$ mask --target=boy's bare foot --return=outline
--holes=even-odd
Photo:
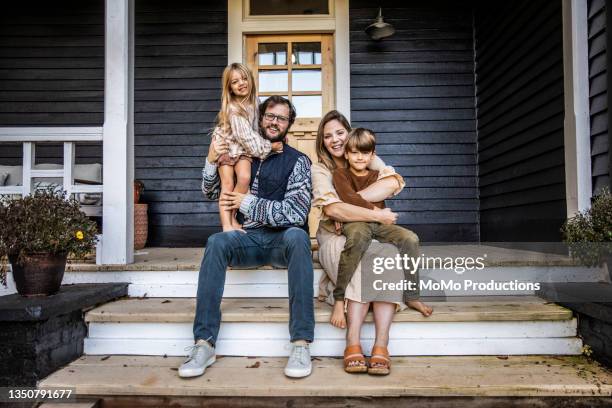
[[[433,312],[433,308],[424,304],[424,303],[419,300],[415,300],[407,302],[408,307],[418,311],[424,315],[422,316],[429,317]]]
[[[330,323],[334,326],[342,329],[346,329],[346,320],[344,310],[344,300],[336,300],[334,304],[332,314],[330,319]]]

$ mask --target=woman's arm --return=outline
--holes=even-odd
[[[398,194],[402,191],[405,185],[405,182],[402,176],[396,173],[392,166],[387,166],[379,156],[375,155],[368,166],[369,169],[379,171],[379,178],[377,181],[366,188],[358,192],[359,195],[366,200],[372,202],[379,202],[389,198]]]
[[[380,210],[372,210],[365,208],[342,202],[334,202],[322,208],[325,215],[334,220],[342,222],[354,222],[358,221],[369,222],[379,222],[383,224],[395,224],[397,220],[397,214],[388,209]]]
[[[394,195],[395,191],[400,187],[398,180],[394,177],[386,177],[379,180],[362,190],[357,193],[365,200],[369,202],[379,202],[384,200]]]

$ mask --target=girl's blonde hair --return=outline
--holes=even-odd
[[[222,87],[221,108],[216,119],[216,124],[224,131],[228,131],[230,127],[229,117],[230,115],[230,110],[236,111],[242,116],[249,119],[249,114],[247,111],[247,106],[251,107],[256,115],[257,106],[256,91],[256,87],[252,71],[245,65],[241,63],[232,63],[225,68],[222,75]],[[231,91],[231,76],[234,71],[239,72],[243,77],[247,79],[250,91],[248,95],[243,100],[239,100]]]
[[[329,170],[333,170],[337,167],[332,156],[326,148],[324,144],[324,128],[327,123],[333,120],[336,120],[346,129],[347,133],[351,131],[351,127],[349,122],[344,115],[336,110],[330,110],[322,119],[317,130],[316,145],[316,151],[319,162],[324,164]]]

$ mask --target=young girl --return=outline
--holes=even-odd
[[[222,94],[221,109],[217,117],[216,126],[213,134],[213,138],[225,140],[229,147],[229,152],[220,156],[217,163],[221,182],[221,193],[235,191],[241,193],[247,193],[250,185],[252,156],[264,160],[273,151],[282,151],[282,142],[272,143],[260,136],[258,123],[256,89],[253,74],[247,66],[239,63],[233,63],[225,68],[222,77]],[[220,217],[223,231],[238,230],[242,227],[235,218],[236,210],[227,210],[219,206]]]

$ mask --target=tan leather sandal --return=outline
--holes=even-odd
[[[344,370],[348,373],[364,373],[368,371],[368,366],[360,345],[352,345],[346,347],[344,351]],[[358,364],[348,365],[352,362],[358,362]]]
[[[387,347],[378,346],[374,346],[371,354],[370,361],[368,369],[368,374],[375,375],[387,375],[390,373],[391,363]]]

